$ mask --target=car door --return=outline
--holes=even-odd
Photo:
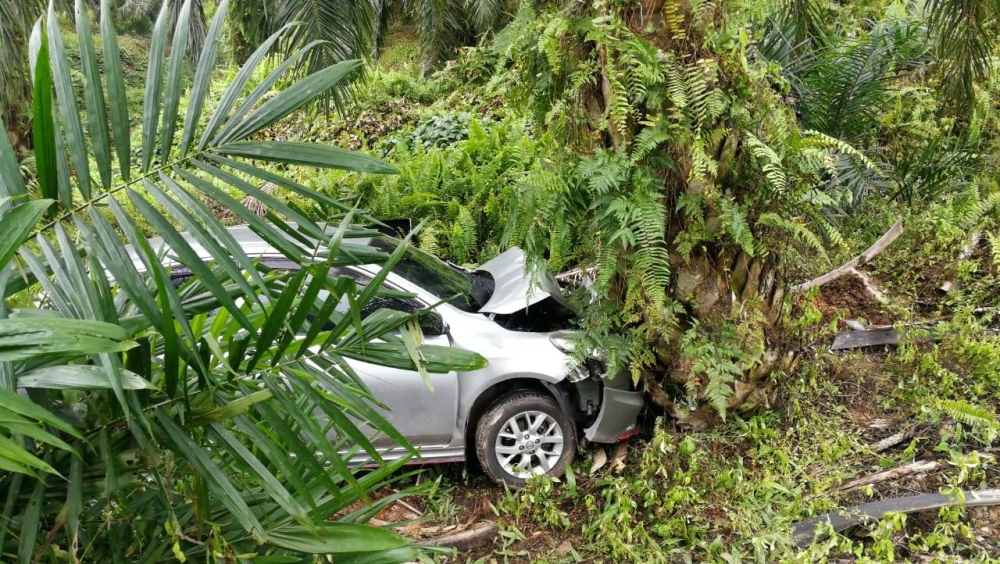
[[[446,446],[452,441],[457,418],[458,396],[457,373],[430,374],[430,381],[426,383],[417,371],[399,369],[377,365],[349,358],[348,363],[377,400],[383,404],[382,414],[416,447]],[[424,303],[414,298],[384,297],[378,296],[372,299],[361,312],[362,319],[380,309],[389,309],[414,314],[428,306]],[[420,317],[420,323],[424,336],[423,342],[428,345],[451,346],[443,320],[438,312],[432,311]],[[367,274],[353,269],[344,269],[360,284],[366,284],[371,281]],[[392,446],[392,440],[384,437],[375,437],[374,444],[380,447]],[[383,284],[388,290],[403,291],[391,283]]]

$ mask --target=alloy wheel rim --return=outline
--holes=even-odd
[[[563,431],[558,422],[549,414],[539,411],[526,411],[515,414],[504,423],[497,437],[494,450],[495,457],[503,470],[513,476],[524,479],[534,475],[546,474],[555,466],[561,457],[565,443]]]

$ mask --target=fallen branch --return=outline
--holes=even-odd
[[[918,432],[919,427],[911,427],[911,428],[894,434],[870,445],[869,448],[873,453],[880,453],[913,438]]]
[[[850,268],[848,273],[853,275],[859,279],[864,287],[865,291],[870,297],[883,304],[888,301],[886,297],[872,281],[868,275],[854,268]]]
[[[460,552],[469,550],[482,545],[496,538],[499,531],[498,525],[493,522],[482,522],[470,528],[458,532],[450,533],[427,539],[418,543],[418,546],[432,547],[441,547],[452,548]]]
[[[902,221],[897,219],[897,222],[871,246],[861,254],[853,258],[837,268],[807,282],[792,287],[791,291],[797,293],[805,292],[814,287],[823,285],[832,281],[870,261],[887,247],[903,233]]]
[[[865,476],[846,482],[836,489],[836,491],[843,492],[849,492],[864,487],[898,479],[909,476],[920,475],[928,473],[942,466],[939,462],[931,460],[932,461],[920,461]]]
[[[792,539],[799,548],[803,548],[817,541],[825,539],[832,534],[869,521],[881,519],[888,512],[908,514],[954,506],[974,507],[996,505],[1000,504],[1000,489],[966,491],[959,495],[929,494],[882,500],[828,513],[798,522],[793,525]]]

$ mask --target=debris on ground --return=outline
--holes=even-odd
[[[878,520],[890,512],[908,514],[954,506],[976,507],[996,505],[1000,504],[1000,489],[987,489],[989,490],[969,491],[949,495],[937,493],[885,499],[817,516],[794,524],[792,538],[797,546],[805,547],[815,542],[826,538],[833,533],[838,533],[855,526]]]

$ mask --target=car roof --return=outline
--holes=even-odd
[[[262,238],[246,224],[242,224],[225,228],[249,258],[266,257],[284,257],[283,253]],[[169,258],[170,246],[161,236],[147,240],[155,254],[164,256],[163,263],[172,264],[177,262]],[[188,231],[180,234],[200,258],[207,259],[211,258],[211,251],[206,248]],[[371,246],[375,238],[367,236],[347,239],[344,241],[354,245]],[[127,251],[134,264],[138,266],[142,264],[137,251],[133,246],[128,246]],[[327,233],[333,234],[339,226],[326,225],[321,225]],[[274,231],[289,241],[296,241],[292,237],[283,231],[276,229]],[[294,228],[295,224],[288,224]]]

